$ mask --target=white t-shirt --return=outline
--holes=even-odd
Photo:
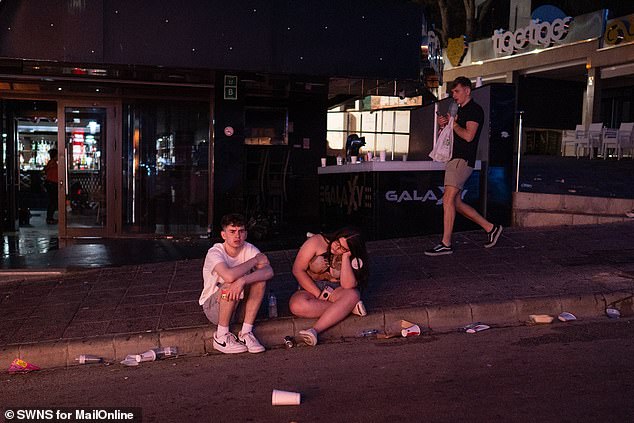
[[[218,263],[224,262],[230,268],[237,266],[256,256],[260,252],[258,248],[246,241],[244,245],[236,257],[229,256],[225,250],[224,243],[216,243],[213,247],[208,250],[202,270],[204,283],[203,289],[198,304],[203,305],[207,299],[211,297],[219,288],[224,282],[214,269]]]

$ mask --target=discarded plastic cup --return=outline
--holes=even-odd
[[[483,324],[479,324],[467,329],[466,328],[466,333],[470,333],[471,334],[485,330],[490,329],[490,326]]]
[[[272,390],[272,405],[299,405],[301,402],[301,394],[296,392],[285,391],[279,390]]]
[[[88,364],[99,363],[103,362],[103,358],[99,357],[100,356],[85,354],[81,354],[75,358],[75,361],[79,364]]]
[[[462,331],[468,331],[466,330],[471,329],[479,325],[483,325],[482,324],[481,322],[474,322],[467,325],[462,328]]]
[[[125,359],[120,362],[122,364],[126,366],[137,366],[139,365],[139,361],[137,361],[136,355],[127,355]]]
[[[153,350],[149,350],[141,354],[136,355],[135,358],[138,362],[140,362],[155,361],[157,356],[155,351]]]
[[[571,313],[567,312],[563,312],[559,314],[558,319],[563,322],[577,320],[576,316]]]
[[[377,335],[379,331],[377,330],[379,329],[366,329],[364,330],[363,330],[357,334],[357,337],[367,337]]]
[[[416,336],[420,335],[421,331],[420,327],[417,325],[413,325],[409,327],[401,330],[401,334],[403,337],[407,337]]]
[[[611,318],[620,318],[621,314],[619,310],[614,308],[607,308],[605,311],[608,317]]]

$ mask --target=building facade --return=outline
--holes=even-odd
[[[272,221],[318,222],[317,168],[326,151],[327,107],[351,94],[352,82],[380,91],[390,81],[419,78],[421,12],[417,6],[405,3],[359,0],[336,2],[239,1],[230,3],[213,0],[176,1],[66,0],[31,0],[0,3],[0,96],[2,143],[2,188],[0,192],[3,232],[12,232],[29,223],[30,210],[46,208],[42,170],[54,148],[59,151],[56,228],[59,237],[101,236],[105,237],[201,234],[216,226],[222,214],[233,210]]]

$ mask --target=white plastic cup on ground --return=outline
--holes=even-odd
[[[272,390],[272,405],[299,405],[301,402],[301,394],[296,392],[285,391],[279,390]]]
[[[380,153],[380,160],[381,162],[385,162],[386,160],[386,154],[385,150],[382,150]]]
[[[407,328],[401,330],[401,335],[404,337],[416,336],[420,335],[421,331],[420,327],[418,325],[414,325]]]
[[[153,350],[149,350],[141,354],[136,355],[135,359],[139,362],[155,361],[156,359],[156,352]]]
[[[357,162],[357,156],[351,156],[351,163],[354,164]]]
[[[321,167],[326,167],[326,158],[321,158]]]

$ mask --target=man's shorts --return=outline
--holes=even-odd
[[[454,186],[461,190],[463,189],[464,185],[471,175],[473,171],[472,167],[468,166],[466,160],[462,159],[453,159],[448,162],[447,163],[445,172],[444,185]]]
[[[218,326],[219,319],[220,305],[220,299],[223,288],[221,286],[214,294],[203,303],[202,307],[205,314],[209,321]],[[238,304],[231,318],[230,322],[233,323],[235,322],[236,312],[238,309],[240,304]]]

